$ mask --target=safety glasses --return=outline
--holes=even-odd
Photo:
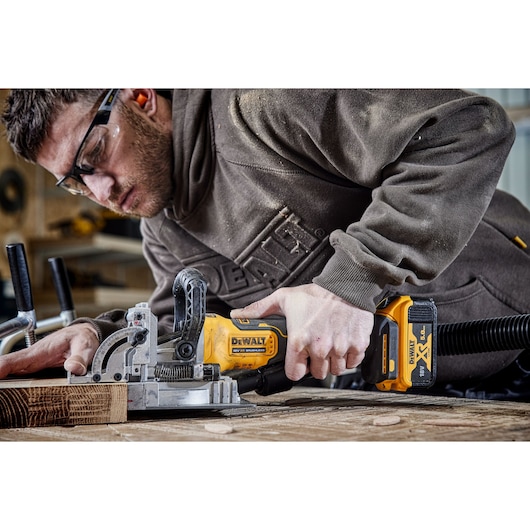
[[[86,195],[89,191],[82,177],[84,175],[92,175],[97,174],[101,171],[101,167],[110,159],[117,143],[116,139],[120,130],[118,124],[109,124],[109,119],[120,89],[110,89],[105,96],[77,151],[70,171],[55,184],[74,195]]]

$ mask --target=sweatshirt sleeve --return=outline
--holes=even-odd
[[[288,130],[281,125],[287,122],[286,116],[278,118],[270,127],[283,138],[283,143],[277,140],[277,147],[286,158],[315,172],[314,166],[372,190],[372,201],[360,219],[344,229],[332,232],[330,239],[334,254],[314,282],[361,308],[374,311],[376,299],[387,285],[399,286],[406,282],[419,285],[433,280],[457,257],[469,240],[485,212],[492,197],[514,138],[514,128],[501,106],[493,100],[468,92],[456,90],[377,90],[371,91],[341,90],[332,92],[295,91],[283,97],[290,99],[289,113],[292,118]]]

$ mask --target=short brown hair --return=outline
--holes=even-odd
[[[43,142],[51,125],[58,114],[66,105],[80,101],[85,103],[89,106],[95,106],[99,100],[103,98],[104,89],[12,89],[7,97],[1,120],[5,126],[7,135],[7,140],[15,152],[26,160],[35,163]]]

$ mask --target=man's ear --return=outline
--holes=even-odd
[[[135,105],[149,116],[153,116],[157,110],[157,97],[155,89],[130,89],[130,97]]]

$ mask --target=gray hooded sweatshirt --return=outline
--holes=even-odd
[[[380,297],[393,292],[434,296],[442,323],[528,311],[527,295],[516,293],[513,270],[529,266],[528,253],[511,241],[516,235],[530,242],[530,214],[510,196],[494,191],[514,139],[514,127],[499,104],[483,96],[457,90],[174,90],[172,102],[174,158],[174,200],[172,206],[151,219],[142,220],[143,246],[157,286],[149,302],[164,332],[173,326],[172,284],[179,269],[193,266],[202,272],[208,281],[208,310],[224,314],[232,307],[241,307],[282,287],[314,282],[356,306],[373,312]],[[495,373],[517,355],[513,354],[446,359],[439,364],[439,380],[452,380]],[[124,322],[122,311],[111,311],[96,321],[103,338]],[[509,275],[498,255],[514,252]],[[478,229],[490,226],[492,233]]]

